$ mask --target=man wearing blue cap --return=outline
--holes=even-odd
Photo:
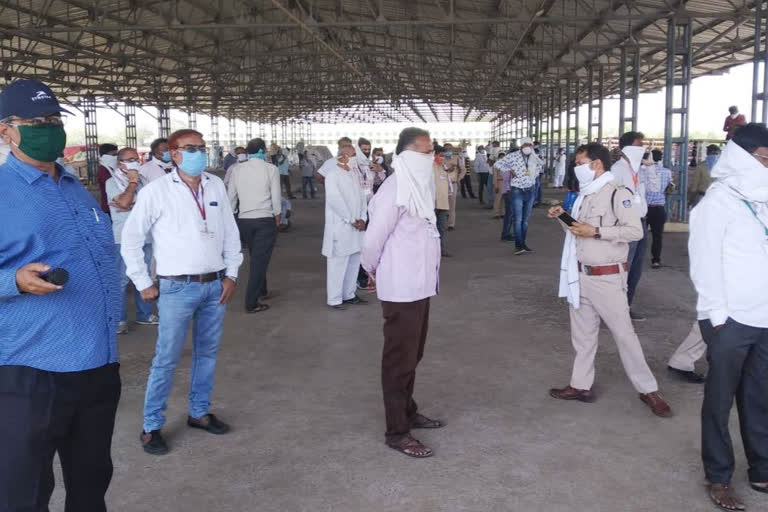
[[[55,452],[59,454],[67,493],[65,511],[106,511],[104,497],[112,476],[110,448],[120,389],[115,333],[121,310],[121,298],[111,222],[79,180],[54,162],[67,144],[60,112],[65,112],[48,86],[33,80],[18,80],[0,91],[0,139],[11,147],[11,153],[0,169],[0,218],[4,219],[0,231],[0,412],[0,510],[47,510],[54,483],[52,464]],[[46,273],[53,268],[66,269],[69,279],[48,283]]]

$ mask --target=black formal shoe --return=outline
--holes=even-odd
[[[163,438],[160,430],[154,430],[148,433],[143,431],[141,432],[140,439],[144,451],[149,454],[156,455],[163,455],[168,453],[169,449],[167,444]]]
[[[344,299],[343,304],[354,305],[365,305],[369,303],[367,300],[361,298],[356,295],[351,299],[345,300]]]
[[[699,384],[705,383],[706,379],[704,376],[693,371],[687,371],[678,369],[668,365],[668,371],[679,379],[687,382]]]
[[[267,310],[271,307],[267,304],[261,303],[259,303],[253,308],[246,308],[246,313],[248,314],[252,314],[262,312]]]
[[[533,252],[533,250],[528,247],[528,246],[524,244],[523,246],[523,250],[526,252]]]
[[[220,435],[228,433],[230,429],[229,425],[221,421],[213,414],[208,413],[197,420],[188,416],[187,425],[192,428],[196,428],[205,430],[211,434]]]
[[[641,314],[637,313],[632,310],[630,310],[630,316],[631,320],[636,321],[645,321],[646,317]]]
[[[515,255],[515,256],[524,254],[527,251],[522,247],[518,247],[520,246],[516,247],[515,252],[512,254]]]
[[[347,309],[345,305],[343,304],[339,304],[335,305],[329,305],[328,307],[336,310],[343,311]]]

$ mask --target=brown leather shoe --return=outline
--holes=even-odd
[[[673,413],[668,403],[656,392],[645,394],[640,394],[639,397],[651,410],[654,414],[660,417],[672,417]]]
[[[594,394],[591,390],[582,390],[574,388],[569,385],[564,388],[554,388],[549,391],[550,396],[557,399],[568,400],[576,400],[588,403],[594,402],[596,398]]]

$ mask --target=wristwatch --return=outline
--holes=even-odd
[[[603,237],[601,237],[600,229],[599,227],[595,227],[595,234],[593,235],[594,239],[599,240]]]

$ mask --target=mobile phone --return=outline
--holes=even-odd
[[[66,284],[69,278],[69,274],[67,270],[62,268],[52,268],[46,272],[39,274],[40,278],[50,283],[58,286],[62,286]]]
[[[573,224],[577,222],[575,219],[566,212],[564,212],[557,217],[568,226],[572,226]]]

